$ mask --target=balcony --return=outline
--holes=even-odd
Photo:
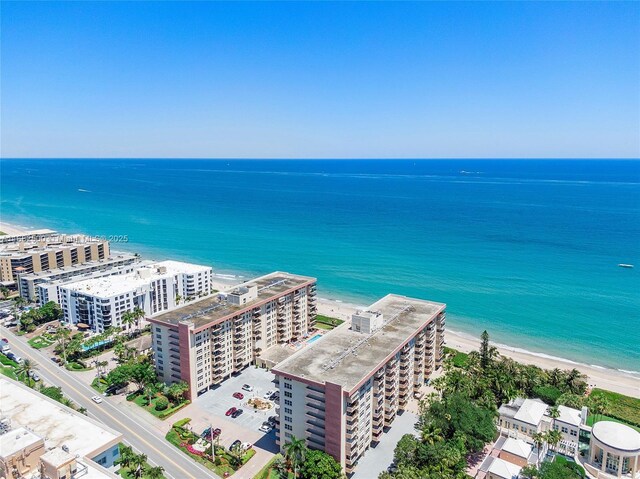
[[[324,434],[325,426],[324,420],[319,420],[315,418],[310,418],[306,420],[307,427],[308,426],[317,428],[317,430],[321,432],[324,438]]]
[[[314,435],[311,435],[307,437],[307,442],[308,440],[313,449],[314,448],[324,450],[325,446],[324,438],[321,439]]]
[[[305,416],[308,418],[315,420],[319,420],[324,421],[325,419],[325,415],[314,411],[315,410],[309,410],[305,412]]]
[[[313,408],[320,411],[325,412],[325,403],[323,402],[312,400],[307,399],[305,403],[307,407],[312,408]]]

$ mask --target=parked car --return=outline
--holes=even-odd
[[[262,424],[259,429],[261,432],[268,433],[272,431],[273,429],[273,427],[267,422],[266,422]]]
[[[235,419],[236,418],[243,414],[243,409],[238,409],[232,413],[231,416],[231,417]]]
[[[238,439],[237,439],[230,445],[229,450],[231,450],[238,446],[242,444],[240,440]]]
[[[98,395],[91,397],[92,401],[98,404],[101,404],[103,402],[103,398],[100,396],[96,396]]]
[[[6,354],[7,358],[13,360],[15,360],[16,356],[14,352],[8,351]]]
[[[234,398],[241,400],[245,397],[244,396],[243,394],[239,392],[235,392],[233,395]]]
[[[31,371],[30,370],[29,375],[34,382],[39,382],[41,379],[37,372],[33,371]]]
[[[263,399],[268,400],[269,400],[274,393],[274,391],[269,390],[263,395]]]
[[[274,416],[270,416],[268,419],[268,423],[269,422],[273,424],[275,424],[277,421],[277,417],[275,414]]]
[[[245,384],[242,386],[242,390],[250,392],[252,392],[254,388],[251,386],[247,384]]]
[[[60,359],[56,357],[51,357],[51,360],[56,363],[60,363]]]
[[[3,343],[0,350],[3,354],[8,355],[11,351],[10,345],[5,343]]]
[[[216,428],[212,430],[210,426],[209,428],[205,429],[201,435],[201,437],[211,441],[218,437],[221,433],[222,432],[220,428]]]
[[[246,451],[250,450],[253,446],[253,444],[248,442],[244,442],[243,444],[242,442],[242,448]]]
[[[237,408],[235,407],[231,407],[231,408],[227,410],[225,414],[226,416],[230,416],[236,412],[237,410]]]

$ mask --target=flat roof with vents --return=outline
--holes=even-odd
[[[315,283],[315,278],[291,274],[284,272],[276,272],[248,281],[241,285],[236,285],[228,291],[220,292],[219,294],[196,301],[180,308],[148,319],[154,323],[160,323],[175,326],[182,321],[191,321],[197,329],[233,316],[237,313],[260,305],[290,290],[294,290]],[[221,298],[244,286],[257,285],[257,298],[242,305],[234,304]]]
[[[272,371],[320,383],[328,382],[341,385],[344,390],[350,391],[369,375],[376,371],[388,358],[402,347],[408,340],[446,308],[446,304],[389,294],[366,309],[384,314],[383,326],[369,334],[357,332],[350,329],[350,321],[348,321],[276,366]]]

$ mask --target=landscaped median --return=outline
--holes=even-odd
[[[32,347],[36,349],[40,349],[48,347],[55,343],[55,338],[52,334],[44,333],[29,340],[28,339],[28,344],[32,346]]]
[[[190,418],[185,418],[174,423],[171,429],[166,435],[166,439],[175,446],[195,460],[222,477],[228,476],[234,473],[251,459],[255,454],[255,450],[251,449],[244,451],[237,448],[228,452],[223,446],[213,443],[214,456],[212,456],[212,443],[198,436],[187,428]]]
[[[177,403],[170,402],[167,397],[160,393],[157,393],[151,397],[150,401],[145,393],[139,391],[128,395],[126,399],[134,403],[160,419],[165,419],[189,404],[190,404],[190,400],[182,400],[181,402]]]

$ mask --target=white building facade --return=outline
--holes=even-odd
[[[149,317],[175,309],[185,302],[187,298],[204,297],[211,294],[212,269],[210,267],[172,261],[166,261],[143,266],[128,274],[98,278],[61,285],[58,288],[59,299],[64,315],[64,322],[71,324],[85,323],[95,332],[102,332],[111,327],[123,327],[122,318],[125,313],[139,308]]]

